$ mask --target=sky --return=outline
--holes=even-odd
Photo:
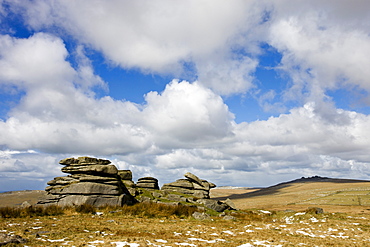
[[[0,191],[31,189],[44,189],[48,180],[64,175],[58,162],[67,157],[89,156],[111,160],[119,169],[131,169],[135,181],[144,176],[157,177],[161,185],[181,178],[188,171],[219,186],[262,187],[302,177],[318,176],[359,179],[370,179],[370,15],[370,1],[364,0],[273,0],[190,0],[186,1],[168,0],[107,1],[89,0],[0,0]]]

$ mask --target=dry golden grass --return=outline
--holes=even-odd
[[[40,197],[46,194],[46,192],[45,191],[37,190],[28,190],[30,191],[24,190],[26,191],[14,191],[10,192],[0,193],[0,207],[4,207],[9,206],[11,207],[20,205],[24,202],[27,201],[32,205],[36,203]]]
[[[0,217],[0,232],[19,235],[28,239],[27,246],[183,246],[298,246],[370,246],[370,182],[350,182],[344,183],[322,182],[289,183],[258,191],[235,189],[228,190],[214,189],[211,194],[213,198],[220,199],[231,198],[238,208],[243,210],[235,212],[227,212],[237,220],[225,220],[217,215],[206,221],[196,221],[190,216],[195,209],[186,207],[175,207],[152,204],[139,204],[133,207],[95,209],[90,207],[70,208],[64,209],[63,214],[59,215],[57,209],[47,211],[49,215],[44,217],[37,210],[24,213],[19,216]],[[315,214],[313,210],[306,210],[310,207],[319,207],[324,208],[325,214]],[[93,214],[96,210],[98,214]]]
[[[363,213],[370,212],[370,182],[348,182],[344,183],[326,182],[307,182],[303,183],[290,183],[272,187],[267,189],[254,191],[239,189],[230,189],[226,190],[220,189],[214,189],[210,192],[213,199],[221,199],[231,198],[238,208],[243,209],[258,208],[272,210],[284,210],[288,209],[297,210],[303,210],[311,206],[316,206],[321,207],[328,212],[352,212]]]
[[[228,221],[216,216],[207,221],[197,221],[189,217],[181,218],[177,216],[152,218],[126,215],[118,211],[113,212],[103,208],[99,215],[70,212],[64,215],[17,218],[0,218],[0,232],[17,234],[28,239],[27,246],[177,246],[181,245],[194,246],[309,246],[368,246],[370,239],[370,227],[368,218],[362,215],[354,214],[333,213],[316,214],[301,212],[270,212],[257,210],[233,213],[237,220]]]

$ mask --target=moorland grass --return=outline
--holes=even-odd
[[[46,216],[15,218],[0,218],[0,231],[16,234],[28,239],[27,246],[86,246],[90,245],[99,246],[125,246],[125,244],[112,244],[115,242],[135,244],[142,246],[177,246],[181,245],[196,246],[221,246],[225,247],[246,246],[367,246],[370,242],[370,227],[367,215],[360,214],[330,213],[316,214],[312,209],[305,212],[288,212],[282,211],[270,212],[258,210],[251,210],[232,212],[227,212],[234,216],[237,220],[226,220],[221,217],[212,217],[211,220],[198,221],[190,217],[185,217],[186,212],[181,213],[181,217],[172,214],[175,209],[181,207],[166,205],[156,206],[152,204],[143,204],[132,207],[111,207],[97,208],[96,211],[103,214],[94,214],[85,209],[79,212],[72,208],[65,209],[64,214],[53,216]],[[144,214],[139,210],[148,210],[152,213]],[[168,213],[162,212],[169,209]]]
[[[105,206],[97,208],[89,204],[86,204],[75,206],[62,207],[53,205],[49,206],[41,206],[17,207],[0,207],[0,218],[20,218],[29,217],[52,216],[62,215],[85,214],[96,214],[97,211],[112,212],[118,215],[123,215],[140,217],[155,218],[177,217],[182,218],[190,217],[194,212],[198,210],[197,208],[180,204],[178,205],[171,205],[159,203],[146,202],[144,203],[139,203],[132,205],[125,205],[121,207],[117,206]]]

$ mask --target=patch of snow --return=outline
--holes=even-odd
[[[128,245],[130,247],[139,247],[140,245],[136,243],[120,242],[111,242],[111,244],[116,244],[116,247],[124,247]]]
[[[311,217],[310,219],[312,223],[315,223],[320,221],[314,217]]]
[[[47,241],[52,242],[63,242],[66,240],[64,239],[57,239],[55,240],[47,239]]]
[[[269,211],[263,210],[259,210],[259,212],[266,214],[271,214],[271,212]]]
[[[100,240],[94,240],[96,241],[89,242],[87,242],[91,244],[104,243],[104,241]]]
[[[169,241],[161,239],[157,239],[154,241],[162,243],[166,243]]]

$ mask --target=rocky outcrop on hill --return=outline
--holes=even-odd
[[[88,204],[95,206],[102,206],[106,205],[121,206],[124,204],[132,204],[136,202],[140,202],[163,203],[173,205],[177,205],[182,204],[202,208],[206,207],[215,211],[221,212],[227,209],[234,209],[236,207],[226,202],[216,201],[209,199],[209,195],[210,189],[217,186],[212,183],[204,180],[191,173],[185,173],[185,179],[178,179],[177,181],[163,185],[162,189],[159,188],[158,179],[151,177],[147,177],[139,178],[137,184],[133,183],[131,170],[119,170],[108,160],[86,157],[62,159],[59,163],[64,166],[61,171],[70,175],[61,177],[57,177],[47,183],[49,186],[45,189],[47,193],[45,197],[38,201],[37,205],[49,205],[68,206]]]
[[[133,198],[123,183],[119,175],[116,166],[112,165],[109,160],[99,159],[88,157],[80,157],[78,158],[68,158],[60,161],[59,163],[64,166],[61,170],[65,173],[69,173],[70,175],[63,177],[57,177],[47,183],[50,186],[46,187],[47,195],[37,203],[40,205],[48,205],[53,204],[63,206],[89,204],[96,206],[111,205],[120,205],[133,202]]]
[[[189,195],[191,195],[197,198],[209,198],[209,195],[210,189],[216,187],[216,185],[212,183],[205,180],[203,180],[199,178],[195,175],[189,172],[184,175],[186,179],[179,179],[174,182],[170,183],[164,184],[161,189],[168,192],[177,192]]]
[[[136,184],[138,188],[152,189],[159,190],[158,180],[156,178],[150,177],[142,177],[144,178],[139,178],[137,184]]]

